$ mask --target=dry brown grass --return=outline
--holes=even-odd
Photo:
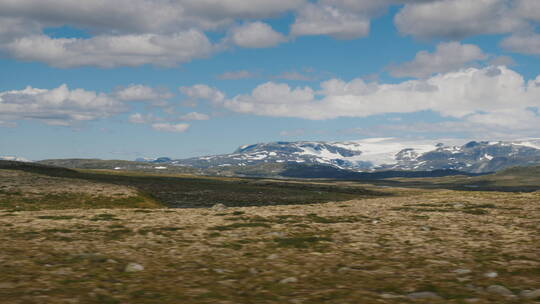
[[[491,192],[411,191],[407,196],[348,201],[324,204],[233,208],[218,212],[207,209],[155,209],[151,210],[125,209],[0,212],[0,303],[384,303],[413,303],[402,296],[415,291],[436,291],[444,300],[416,301],[420,303],[465,303],[466,299],[478,299],[477,303],[535,303],[531,300],[505,298],[486,293],[484,287],[495,284],[503,285],[517,294],[522,290],[540,288],[540,193],[519,194]],[[141,264],[146,270],[127,274],[123,269],[130,262]],[[461,275],[453,272],[457,269],[471,269],[471,274]],[[493,271],[498,273],[497,278],[485,278],[484,274]],[[297,278],[297,282],[279,283],[289,277]],[[382,298],[383,294],[392,294],[398,298]],[[471,213],[466,210],[484,210]]]
[[[152,199],[142,194],[136,189],[131,187],[64,177],[49,176],[14,170],[0,170],[0,209],[29,210],[87,208],[127,208],[131,207],[146,208],[164,207]]]

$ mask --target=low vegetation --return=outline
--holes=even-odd
[[[378,187],[347,182],[317,181],[278,181],[106,172],[10,168],[0,170],[0,243],[0,304],[44,303],[198,303],[456,303],[539,303],[533,291],[540,289],[540,192],[457,191],[433,188],[439,181],[431,180],[423,189]],[[170,206],[206,207],[221,202],[229,207],[209,208],[166,208]]]

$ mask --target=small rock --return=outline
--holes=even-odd
[[[63,268],[53,271],[50,272],[55,275],[60,275],[62,276],[71,274],[72,272],[71,268]]]
[[[483,275],[487,278],[494,278],[498,277],[498,273],[496,272],[488,272]]]
[[[452,206],[455,208],[461,208],[465,207],[465,205],[461,203],[457,203]]]
[[[407,295],[408,298],[411,299],[415,300],[416,299],[442,299],[439,295],[433,292],[415,292]]]
[[[286,235],[286,234],[280,231],[276,232],[272,232],[268,234],[271,236],[276,237],[285,237]]]
[[[220,268],[216,269],[213,269],[213,271],[219,274],[222,274],[226,272],[226,270],[222,269],[218,269]]]
[[[116,260],[112,259],[108,259],[107,258],[106,263],[113,264],[117,264],[118,262]]]
[[[535,300],[536,299],[540,299],[540,289],[537,289],[532,291],[528,290],[525,290],[520,293],[520,295],[522,298]]]
[[[459,275],[463,275],[468,274],[472,272],[470,269],[457,269],[453,271],[455,273]]]
[[[93,293],[99,295],[104,295],[108,293],[105,289],[99,288],[95,288],[94,290],[93,288]]]
[[[467,284],[466,283],[465,288],[471,291],[480,293],[484,291],[485,290],[481,287],[478,287],[472,284]]]
[[[254,275],[259,273],[257,269],[253,268],[250,268],[249,271],[249,273]]]
[[[270,254],[272,255],[266,256],[268,257],[266,258],[271,260],[279,258],[279,255],[275,254]]]
[[[346,272],[348,272],[352,270],[350,267],[342,267],[337,270],[337,271],[341,273]]]
[[[427,226],[423,226],[422,228],[421,226],[421,230],[428,232],[431,231],[431,228]]]
[[[227,209],[227,208],[224,204],[220,203],[216,204],[211,207],[212,210],[217,211],[222,211]]]
[[[378,220],[374,220],[373,219],[372,224],[377,224],[380,222]]]
[[[492,285],[486,288],[486,292],[500,295],[509,296],[513,295],[513,293],[505,287],[500,285]]]
[[[299,280],[295,277],[290,277],[288,278],[283,279],[279,282],[282,284],[286,284],[299,282],[297,281]]]
[[[143,269],[145,268],[141,265],[136,263],[130,263],[126,266],[125,271],[126,272],[137,272],[145,270]]]

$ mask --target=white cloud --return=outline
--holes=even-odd
[[[117,88],[113,94],[117,99],[124,101],[134,101],[149,102],[153,105],[162,107],[167,105],[167,101],[164,101],[173,97],[172,93],[165,89],[158,89],[142,85],[137,85],[133,84],[126,87],[121,87]]]
[[[273,30],[272,27],[265,23],[261,22],[252,22],[234,27],[230,30],[228,40],[235,45],[246,48],[265,48],[275,46],[287,40],[285,36]]]
[[[52,66],[64,68],[83,66],[96,66],[106,68],[121,66],[137,66],[147,64],[170,67],[187,62],[193,59],[209,56],[217,47],[211,44],[204,33],[206,31],[222,30],[242,20],[249,20],[272,17],[297,8],[307,0],[274,1],[258,0],[119,0],[112,1],[94,0],[77,1],[69,0],[12,0],[0,2],[0,50],[4,50],[11,56],[20,60],[43,62]],[[245,32],[237,38],[239,45],[250,47],[263,47],[284,41],[284,37],[261,23],[255,21],[250,28],[239,28]],[[80,39],[53,38],[44,34],[44,29],[66,26],[77,29],[89,34],[90,38]],[[263,38],[257,41],[257,37],[249,36],[248,30],[253,34],[260,34]]]
[[[151,114],[147,114],[135,113],[131,115],[130,115],[128,119],[129,123],[140,124],[149,124],[157,122],[163,120]]]
[[[504,0],[440,0],[407,4],[394,18],[395,23],[401,33],[422,38],[442,37],[443,38],[458,39],[474,35],[483,34],[493,34],[508,33],[527,26],[526,22],[521,18],[517,17],[512,8],[512,1]]]
[[[536,21],[540,21],[540,2],[537,0],[516,0],[517,13],[522,17],[532,20]]]
[[[501,42],[501,46],[505,49],[509,51],[518,53],[536,55],[540,55],[540,35],[533,33],[519,33],[521,34],[516,34],[506,38]]]
[[[106,94],[80,89],[70,90],[66,84],[54,89],[40,89],[28,87],[23,90],[19,90],[0,92],[0,120],[10,121],[28,119],[35,119],[51,125],[71,125],[77,122],[86,121],[109,117],[127,110],[126,106],[121,102],[113,98]]]
[[[468,64],[482,60],[484,60],[488,57],[478,46],[470,44],[461,44],[458,42],[448,42],[438,44],[436,50],[432,53],[425,51],[418,52],[414,60],[399,65],[390,69],[391,75],[397,77],[414,77],[421,78],[429,76],[436,73],[442,73],[460,69]]]
[[[296,19],[294,23],[291,27],[291,35],[295,36],[314,35],[328,35],[338,39],[352,39],[367,36],[370,28],[370,22],[369,18],[363,15],[348,11],[336,6],[327,5],[323,4],[307,4],[298,11]]]
[[[306,1],[304,0],[272,1],[263,0],[181,0],[182,3],[186,8],[188,12],[208,18],[238,18],[245,19],[266,18],[271,17],[284,12],[296,9]]]
[[[182,133],[188,130],[190,126],[189,124],[178,124],[160,123],[156,123],[151,125],[154,130],[166,132]]]
[[[333,0],[320,0],[316,1],[308,2],[296,11],[296,18],[294,23],[291,27],[291,36],[316,35],[328,35],[337,39],[353,39],[368,36],[370,29],[370,23],[371,19],[383,14],[392,5],[398,4],[434,2],[439,0]]]
[[[185,95],[192,101],[195,102],[199,100],[206,100],[210,101],[215,104],[219,104],[223,102],[225,98],[225,96],[222,92],[215,88],[213,88],[203,84],[196,84],[198,85],[180,87],[180,91]]]
[[[260,0],[118,0],[113,1],[93,0],[78,1],[68,0],[17,0],[17,1],[0,1],[0,15],[23,18],[29,20],[34,20],[48,26],[59,26],[67,24],[80,28],[102,33],[173,33],[193,28],[198,28],[203,30],[214,29],[232,23],[234,19],[267,18],[297,8],[305,0],[274,1]]]
[[[256,76],[252,73],[246,70],[240,70],[238,71],[232,71],[224,72],[224,73],[217,76],[217,78],[224,80],[235,80],[251,78],[255,77]]]
[[[362,117],[390,113],[410,113],[422,111],[432,111],[442,116],[484,125],[503,126],[516,128],[521,127],[535,128],[538,115],[530,109],[540,108],[540,76],[536,79],[527,81],[518,73],[506,67],[471,68],[436,75],[424,80],[410,80],[395,84],[366,83],[363,79],[355,79],[349,82],[338,79],[332,79],[321,83],[318,92],[309,87],[292,88],[288,85],[270,82],[260,85],[249,94],[238,95],[223,102],[224,107],[234,112],[279,117],[293,117],[317,120],[341,117]]]
[[[190,121],[196,121],[209,120],[210,118],[210,116],[206,114],[202,113],[195,112],[192,112],[188,113],[179,117],[179,120]]]
[[[195,58],[202,58],[211,54],[213,47],[204,33],[194,30],[191,30],[170,35],[143,34],[123,35],[102,35],[86,39],[66,38],[59,38],[55,39],[44,35],[26,36],[16,39],[6,44],[6,50],[14,57],[20,60],[44,62],[54,67],[65,68],[81,66],[96,66],[106,68],[121,66],[136,66],[146,64],[151,64],[159,66],[172,66],[189,61]]]
[[[504,56],[498,56],[494,57],[489,60],[489,64],[495,66],[508,66],[508,67],[516,65],[516,63],[512,57],[506,56],[502,55]]]

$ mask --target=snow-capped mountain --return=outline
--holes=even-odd
[[[0,160],[16,161],[23,162],[32,162],[32,161],[21,157],[13,156],[0,156]]]
[[[169,163],[173,160],[171,158],[167,157],[151,158],[145,157],[141,157],[134,160],[137,162],[141,162],[154,163]]]
[[[375,138],[355,141],[339,142],[282,142],[264,143],[241,146],[231,154],[209,156],[170,161],[171,164],[206,169],[233,166],[248,166],[269,163],[285,163],[328,165],[343,169],[358,171],[401,170],[428,171],[443,169],[451,169],[474,173],[491,172],[514,166],[524,166],[540,164],[540,139],[523,141],[471,142],[461,145],[446,145],[442,143],[410,142],[399,142],[394,139],[386,138]]]

